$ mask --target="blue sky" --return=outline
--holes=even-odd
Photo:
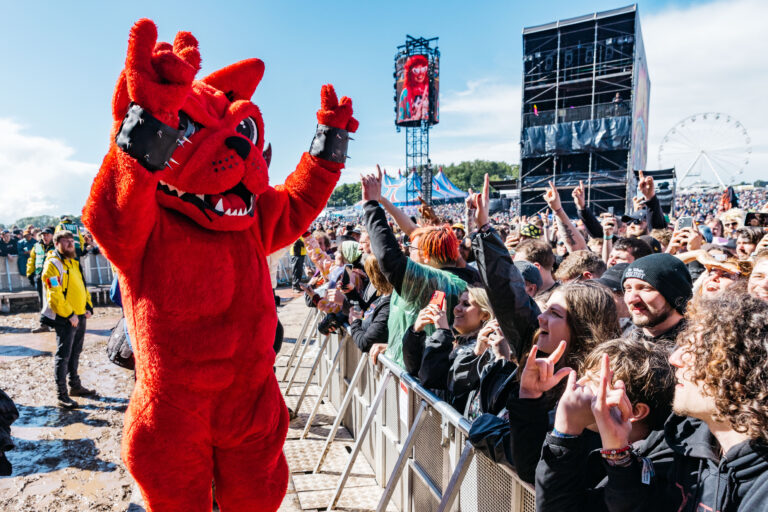
[[[349,181],[378,162],[393,170],[404,165],[404,133],[396,133],[393,123],[393,54],[406,35],[440,37],[441,63],[441,123],[432,130],[432,161],[444,163],[481,158],[518,161],[522,27],[626,5],[615,1],[477,2],[470,9],[468,2],[225,2],[130,2],[128,6],[103,2],[44,2],[33,5],[3,0],[0,34],[0,178],[0,223],[28,214],[74,212],[82,206],[90,182],[107,148],[112,90],[124,62],[128,32],[135,19],[148,16],[157,23],[161,40],[171,41],[177,30],[190,30],[199,40],[203,63],[200,77],[241,58],[258,57],[266,62],[266,74],[253,99],[264,113],[266,138],[273,144],[271,183],[281,183],[310,144],[322,83],[333,83],[339,93],[351,96],[361,128],[350,149],[349,170],[342,179]],[[665,24],[686,25],[685,20],[701,19],[718,27],[719,9],[731,14],[736,3],[741,10],[732,15],[748,23],[766,10],[757,0],[723,3],[649,1],[639,3],[652,84],[649,163],[657,161],[653,145],[675,121],[700,110],[728,110],[741,119],[752,135],[753,144],[764,143],[764,132],[742,117],[754,114],[758,89],[742,82],[738,102],[722,100],[722,87],[708,79],[706,92],[672,91],[664,83],[679,83],[675,64],[693,59],[698,67],[712,69],[711,52],[675,55],[671,47],[685,47],[698,39],[713,39],[701,25],[675,43]],[[761,80],[756,62],[744,62],[721,80],[743,76]],[[760,29],[751,45],[762,45],[761,57],[768,42]],[[737,44],[738,34],[723,34],[721,45]],[[57,196],[48,187],[59,187]]]

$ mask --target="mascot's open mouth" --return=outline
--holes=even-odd
[[[203,213],[207,216],[207,211],[211,211],[215,213],[219,216],[253,216],[255,200],[255,195],[248,190],[241,181],[234,187],[224,192],[217,194],[194,194],[183,191],[170,184],[160,181],[157,188],[164,193],[171,196],[177,197],[183,201],[191,203],[201,209]]]

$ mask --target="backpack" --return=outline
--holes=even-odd
[[[106,347],[108,358],[111,362],[121,367],[131,370],[135,370],[135,361],[132,348],[130,343],[126,325],[125,317],[121,317],[111,334]]]

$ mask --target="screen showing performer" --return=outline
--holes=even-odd
[[[396,63],[397,83],[397,124],[410,124],[430,119],[430,78],[428,57],[424,55],[412,55],[398,59]]]

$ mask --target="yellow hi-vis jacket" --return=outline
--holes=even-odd
[[[47,302],[47,306],[57,316],[68,318],[73,315],[84,315],[86,311],[93,311],[90,294],[87,290],[78,260],[63,257],[54,249],[47,254],[42,275],[42,282]]]

